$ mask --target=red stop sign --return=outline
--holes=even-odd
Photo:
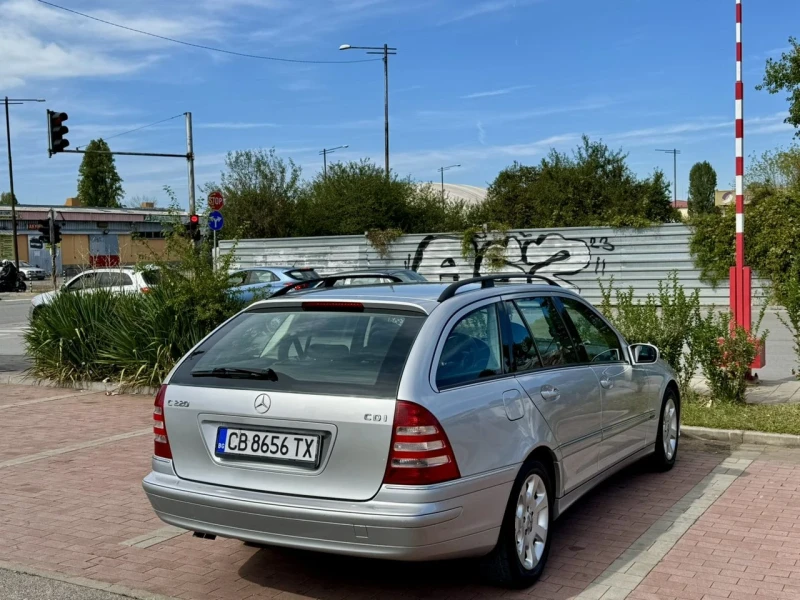
[[[219,191],[212,191],[208,196],[208,203],[209,207],[213,210],[220,210],[224,205],[224,199],[223,194]]]

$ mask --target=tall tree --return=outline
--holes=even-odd
[[[2,192],[0,195],[0,206],[10,206],[12,203],[12,196],[10,192]],[[13,202],[15,206],[19,205],[18,199],[13,198]]]
[[[714,199],[717,183],[717,174],[709,162],[705,161],[696,163],[690,170],[689,179],[688,208],[689,215],[693,217],[700,214],[706,214],[714,211]]]
[[[768,59],[766,64],[765,75],[762,83],[755,88],[759,90],[765,89],[771,94],[775,94],[785,90],[789,95],[787,99],[789,103],[789,114],[784,122],[789,123],[797,129],[794,135],[800,139],[800,44],[795,37],[789,37],[790,49],[782,53],[780,60]]]
[[[91,141],[88,145],[79,169],[78,190],[78,198],[83,206],[92,207],[105,207],[118,208],[122,206],[122,200],[124,196],[121,179],[116,169],[114,158],[107,143],[101,139]]]
[[[301,190],[300,179],[302,170],[291,159],[285,160],[277,155],[274,150],[257,149],[231,152],[227,156],[225,162],[226,170],[222,172],[220,186],[212,182],[204,185],[202,189],[206,194],[217,189],[221,190],[225,198],[224,216],[226,225],[221,233],[223,237],[263,238],[268,237],[286,237],[291,235],[296,204]]]
[[[591,226],[603,225],[624,226],[645,226],[653,222],[677,221],[676,211],[670,206],[669,187],[660,171],[645,179],[638,179],[627,165],[625,153],[612,150],[602,142],[592,141],[584,135],[583,141],[572,154],[562,153],[554,149],[536,166],[527,166],[516,163],[500,172],[489,188],[486,201],[476,218],[480,222],[502,223],[512,228]]]

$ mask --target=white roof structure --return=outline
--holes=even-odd
[[[486,198],[488,189],[475,186],[458,184],[444,183],[445,197],[453,201],[463,201],[469,206],[473,206],[482,203]],[[432,182],[429,184],[418,184],[421,185],[432,185],[435,190],[441,190],[441,184],[436,182]]]

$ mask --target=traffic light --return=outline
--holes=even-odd
[[[189,220],[185,225],[187,234],[189,238],[195,241],[199,241],[202,237],[202,233],[200,229],[200,219],[198,215],[194,214],[189,216]]]
[[[63,123],[69,119],[66,113],[47,110],[47,114],[49,142],[49,155],[51,158],[54,153],[63,152],[69,145],[69,141],[63,136],[70,131]]]
[[[54,245],[56,245],[60,243],[62,239],[61,231],[61,227],[59,224],[54,222],[53,227],[53,229],[54,237],[52,241]]]
[[[50,219],[38,220],[39,225],[38,230],[41,235],[40,238],[43,244],[51,244],[50,231]]]

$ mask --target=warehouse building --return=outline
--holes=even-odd
[[[163,254],[165,247],[165,232],[175,216],[166,209],[158,209],[148,202],[137,208],[97,208],[81,207],[75,199],[71,198],[63,205],[16,205],[18,259],[51,272],[51,251],[40,242],[39,221],[48,218],[50,209],[54,210],[56,222],[60,223],[62,236],[56,264],[57,273],[69,275],[90,267],[125,265],[131,265],[152,256]],[[10,206],[0,206],[0,258],[13,259],[13,238]]]

